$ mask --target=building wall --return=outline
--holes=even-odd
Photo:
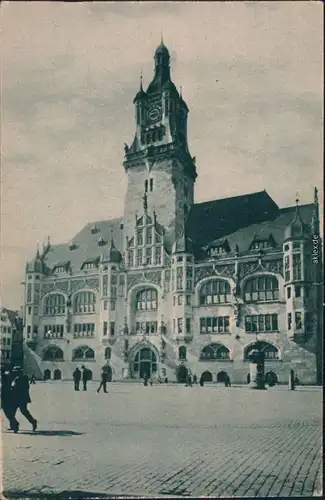
[[[201,306],[199,300],[199,290],[208,278],[199,279],[191,294],[191,305],[185,308],[192,316],[191,335],[179,335],[173,331],[173,313],[173,294],[171,288],[162,286],[161,277],[154,281],[143,279],[143,270],[133,271],[131,281],[130,274],[125,286],[125,293],[117,297],[116,309],[112,311],[103,311],[102,291],[94,289],[96,296],[96,312],[87,314],[72,314],[70,332],[65,329],[63,338],[44,338],[44,325],[65,324],[67,315],[44,317],[43,303],[46,296],[39,295],[40,300],[37,305],[40,315],[36,320],[39,328],[37,336],[27,335],[27,325],[33,331],[35,316],[27,316],[24,333],[25,340],[36,353],[42,373],[47,369],[51,371],[52,378],[55,369],[60,370],[63,379],[71,379],[74,368],[83,364],[92,370],[94,379],[99,379],[102,366],[108,362],[112,369],[114,380],[133,376],[133,362],[136,352],[145,345],[151,346],[157,357],[157,375],[167,375],[169,380],[176,380],[177,368],[182,364],[199,376],[206,371],[210,371],[215,382],[219,372],[224,371],[228,373],[233,383],[246,383],[250,364],[244,360],[244,348],[256,340],[268,341],[279,349],[279,360],[266,360],[266,372],[271,370],[275,372],[280,383],[287,383],[290,369],[293,368],[301,382],[307,384],[316,384],[316,369],[315,348],[311,342],[301,345],[294,341],[287,329],[287,307],[282,276],[278,273],[272,273],[278,278],[280,289],[279,299],[273,302],[255,303],[243,303],[243,291],[235,299],[241,301],[239,317],[235,315],[235,300],[233,295],[229,304]],[[245,318],[246,314],[278,314],[279,331],[259,334],[245,332]],[[154,287],[158,292],[158,307],[156,311],[137,311],[135,307],[135,296],[138,291],[147,287]],[[217,316],[230,316],[230,333],[200,333],[200,317],[214,317]],[[230,360],[201,360],[200,355],[203,347],[219,342],[230,350]],[[135,323],[142,320],[158,322],[158,334],[142,335],[135,335]],[[94,337],[81,336],[74,337],[73,323],[96,323]],[[43,361],[44,349],[50,345],[58,346],[63,352],[63,361]],[[95,360],[84,359],[72,360],[74,349],[86,345],[95,351]],[[115,334],[113,338],[109,334],[103,335],[103,321],[115,321]],[[187,351],[186,360],[180,360],[178,355],[180,346],[185,346]],[[231,277],[214,275],[210,277],[228,281],[232,286],[234,282]],[[109,360],[105,360],[105,348],[111,347],[111,356]],[[48,277],[43,280],[47,287],[52,280]],[[98,271],[94,271],[92,276],[102,277]],[[126,317],[128,334],[124,332]],[[57,282],[58,291],[64,287]],[[68,281],[72,278],[67,276],[61,279]],[[165,346],[162,350],[162,339],[165,339]],[[195,271],[202,270],[202,263]],[[242,279],[242,283],[253,273]],[[160,329],[163,323],[164,330]]]

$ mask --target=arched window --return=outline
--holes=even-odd
[[[43,360],[46,361],[63,361],[63,351],[59,347],[49,345],[51,346],[46,347],[43,352]]]
[[[136,309],[140,311],[156,310],[157,308],[157,291],[153,288],[148,288],[142,290],[137,293],[136,298]]]
[[[207,305],[214,304],[227,303],[231,301],[231,294],[230,285],[227,281],[221,280],[210,280],[203,284],[200,291],[200,305]]]
[[[83,360],[88,359],[86,360],[95,359],[95,353],[93,349],[87,346],[83,346],[76,348],[73,352],[72,361],[74,361]]]
[[[202,349],[201,355],[201,359],[204,360],[225,359],[229,359],[229,349],[225,346],[221,344],[210,344]]]
[[[111,349],[110,347],[106,347],[105,352],[105,359],[111,359]]]
[[[244,351],[244,360],[249,360],[249,355],[251,351],[256,349],[257,348],[263,352],[265,356],[265,360],[278,360],[279,358],[279,351],[277,347],[272,344],[268,342],[262,341],[258,341],[246,346],[246,347]]]
[[[95,312],[96,302],[96,298],[95,293],[88,291],[84,291],[76,294],[73,304],[73,312],[81,314],[86,313],[91,313]]]
[[[178,351],[179,353],[179,360],[186,360],[187,350],[185,346],[180,346]]]
[[[248,279],[245,285],[245,302],[254,301],[273,301],[279,299],[279,286],[277,278],[273,276],[261,276]]]
[[[60,294],[50,294],[45,298],[44,305],[44,315],[49,316],[53,316],[58,315],[65,314],[65,299],[64,295]]]

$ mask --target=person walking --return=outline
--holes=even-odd
[[[231,387],[231,384],[229,375],[227,374],[224,379],[225,387]]]
[[[144,376],[144,386],[148,386],[149,375],[146,373]]]
[[[36,384],[36,378],[34,373],[32,373],[30,381],[31,384]]]
[[[15,417],[14,405],[13,405],[11,385],[12,381],[12,371],[1,371],[1,407],[9,423],[9,427],[8,430],[12,430],[16,433],[19,429],[19,424]]]
[[[197,379],[197,375],[195,373],[193,376],[193,384],[197,384],[198,383]]]
[[[80,368],[82,368],[82,377],[83,387],[83,391],[87,391],[87,383],[89,379],[89,371],[84,365]]]
[[[16,366],[13,370],[13,380],[11,385],[12,389],[12,400],[13,404],[14,416],[15,417],[18,408],[23,416],[32,424],[32,428],[35,433],[37,426],[37,421],[28,410],[27,406],[31,401],[29,390],[29,380],[27,375],[23,373],[21,367]],[[19,429],[19,424],[17,421],[18,427],[17,432]]]
[[[80,382],[81,378],[81,372],[79,368],[78,367],[74,370],[73,375],[74,385],[74,389],[75,391],[79,391]]]
[[[108,374],[107,371],[104,366],[102,369],[101,377],[101,381],[99,386],[97,390],[97,393],[99,393],[101,389],[102,388],[103,388],[103,392],[105,393],[109,392],[107,390]]]
[[[204,385],[204,379],[202,374],[199,381],[200,386],[203,387]]]
[[[189,373],[187,377],[187,382],[186,386],[191,387],[192,387],[192,377],[190,373]]]

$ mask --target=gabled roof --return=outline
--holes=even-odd
[[[75,246],[73,250],[69,250],[69,244],[52,245],[44,258],[44,262],[48,268],[52,269],[59,263],[70,261],[71,269],[74,272],[81,270],[83,263],[99,259],[101,255],[108,251],[112,237],[114,238],[116,248],[123,249],[123,229],[121,229],[122,217],[110,220],[91,222],[86,225],[72,240]],[[100,235],[104,239],[104,245],[98,245],[98,239]],[[97,230],[94,234],[91,230],[95,226]]]
[[[235,249],[237,244],[240,252],[247,252],[255,236],[259,240],[268,240],[271,233],[278,248],[281,249],[285,236],[285,230],[291,223],[297,207],[293,206],[287,208],[279,209],[278,216],[273,220],[268,220],[261,222],[240,229],[226,236],[232,253]],[[301,217],[305,224],[310,225],[312,218],[314,204],[307,204],[299,207]],[[208,246],[218,245],[221,239],[216,239]]]
[[[186,223],[186,230],[187,234],[197,246],[202,247],[207,245],[213,241],[224,237],[240,229],[262,221],[275,218],[279,212],[278,206],[264,189],[264,191],[227,198],[214,200],[193,205],[189,213]]]

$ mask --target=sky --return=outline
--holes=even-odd
[[[195,186],[196,202],[266,189],[279,206],[292,206],[297,194],[302,204],[312,202],[314,185],[322,188],[323,124],[323,47],[322,2],[122,2],[65,2],[14,2],[2,2],[1,14],[2,36],[1,58],[2,68],[1,268],[2,282],[1,290],[2,306],[18,309],[21,304],[25,262],[35,254],[37,246],[50,235],[52,244],[68,242],[87,222],[112,218],[123,214],[123,201],[127,179],[123,169],[124,143],[131,143],[135,131],[133,99],[138,89],[141,70],[145,86],[149,84],[153,74],[153,55],[162,34],[171,54],[172,79],[178,88],[182,84],[183,96],[189,107],[189,143],[191,154],[196,157],[198,176]]]

